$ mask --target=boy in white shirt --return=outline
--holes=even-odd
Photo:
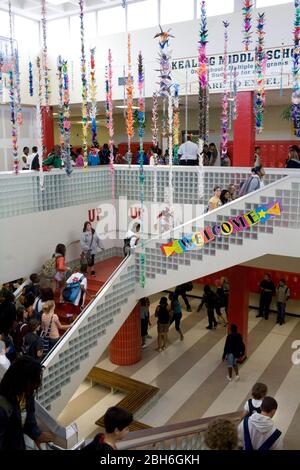
[[[266,385],[262,383],[257,383],[253,386],[252,391],[252,399],[250,399],[245,403],[244,408],[243,417],[246,416],[251,416],[254,412],[261,413],[261,405],[264,398],[267,394],[268,389]]]

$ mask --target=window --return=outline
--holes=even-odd
[[[207,3],[207,16],[214,16],[232,13],[234,12],[234,0],[209,0]],[[201,2],[197,2],[197,16],[200,17],[201,13]]]
[[[0,19],[1,29],[0,36],[3,36],[8,38],[10,36],[9,25],[9,16],[7,12],[0,10]]]
[[[167,24],[186,21],[193,20],[194,18],[194,0],[161,0],[161,24]]]
[[[147,28],[159,25],[158,24],[158,0],[146,0],[137,3],[129,4],[127,8],[128,28],[129,31]]]
[[[15,15],[14,22],[14,28],[15,34],[14,36],[18,43],[19,50],[28,53],[32,56],[36,54],[40,47],[39,42],[39,22],[35,21],[22,17]]]
[[[256,5],[257,8],[259,8],[273,6],[277,5],[282,4],[292,3],[293,0],[257,0]]]
[[[98,27],[99,35],[102,36],[124,32],[126,31],[125,22],[125,10],[122,6],[118,6],[120,7],[111,8],[98,11]]]
[[[68,54],[69,50],[70,41],[69,40],[69,22],[68,18],[56,19],[58,20],[49,21],[47,24],[47,45],[49,54],[53,54],[54,56],[61,55],[64,57]]]

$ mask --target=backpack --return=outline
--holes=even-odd
[[[133,236],[132,236],[128,238],[125,238],[124,240],[124,244],[123,249],[124,255],[125,257],[130,254],[131,247],[130,244],[131,240]]]
[[[256,412],[260,414],[261,414],[261,407],[257,407],[257,408],[253,406],[252,399],[249,399],[248,402],[249,411],[248,416],[250,416],[254,413]]]
[[[81,283],[85,276],[81,276],[81,277],[78,281],[74,282],[72,282],[66,285],[62,292],[62,296],[65,301],[67,302],[74,303],[78,295],[81,290]]]
[[[246,416],[243,421],[244,439],[244,450],[249,451],[253,451],[253,447],[250,436],[249,427],[248,420],[249,422],[249,416]],[[282,433],[277,428],[269,438],[256,450],[261,451],[265,451],[270,450],[274,443],[278,440]]]
[[[53,278],[56,273],[56,257],[53,256],[53,257],[45,262],[42,268],[42,272],[45,278]]]

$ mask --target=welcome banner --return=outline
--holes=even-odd
[[[224,236],[228,237],[235,233],[244,231],[259,223],[264,223],[270,219],[281,215],[283,211],[281,201],[275,201],[275,202],[265,205],[241,215],[231,218],[223,223],[212,226],[207,226],[203,231],[196,232],[181,239],[174,240],[166,244],[161,245],[161,249],[165,257],[168,257],[177,254],[181,254],[191,250],[200,249],[205,245],[213,241],[218,237]]]

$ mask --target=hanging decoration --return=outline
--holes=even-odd
[[[133,107],[133,86],[132,71],[131,48],[131,37],[128,33],[128,74],[126,87],[127,95],[127,114],[126,118],[127,134],[128,141],[127,158],[129,165],[131,165],[132,158],[131,147],[131,141],[134,135],[134,130]]]
[[[67,61],[62,61],[63,88],[63,119],[64,141],[64,147],[63,151],[65,168],[66,173],[69,177],[73,170],[72,165],[72,161],[70,153],[70,130],[71,126],[70,121],[70,108],[69,101],[70,103],[69,90],[69,81]]]
[[[41,7],[42,39],[43,44],[42,51],[42,68],[44,84],[44,102],[47,111],[49,108],[49,98],[50,88],[49,90],[50,83],[48,75],[48,62],[47,39],[47,27],[46,4],[46,0],[41,0]]]
[[[90,88],[91,110],[91,123],[92,139],[92,143],[93,145],[97,144],[97,126],[96,122],[97,108],[97,99],[96,95],[97,87],[96,89],[95,70],[95,48],[91,48],[93,49],[90,49]]]
[[[251,39],[252,33],[251,28],[252,30],[252,18],[253,0],[244,0],[243,12],[244,22],[244,38],[243,42],[245,47],[245,51],[248,51],[252,41]]]
[[[223,21],[224,27],[225,28],[224,35],[224,70],[223,74],[224,90],[222,113],[221,139],[222,157],[220,158],[225,158],[227,154],[228,146],[228,118],[229,102],[228,97],[229,99],[228,86],[228,33],[229,21]]]
[[[14,171],[17,175],[19,172],[18,145],[18,126],[16,116],[16,109],[17,105],[16,94],[16,88],[15,65],[15,59],[13,43],[13,26],[12,28],[13,21],[13,17],[11,7],[11,1],[9,0],[8,4],[9,14],[10,43],[10,52],[11,66],[9,72],[9,88],[10,110],[11,132],[12,143],[13,165]]]
[[[3,96],[3,80],[2,69],[4,61],[2,53],[0,51],[0,98],[2,102]]]
[[[298,137],[300,137],[300,0],[294,0],[295,13],[294,26],[294,38],[293,61],[293,83],[292,106],[292,117],[294,128],[294,134]]]
[[[200,35],[198,51],[198,60],[199,92],[199,137],[204,143],[208,144],[209,134],[208,118],[209,116],[209,91],[207,51],[208,35],[207,21],[206,0],[202,0],[201,5],[201,18]]]
[[[233,76],[233,101],[232,116],[232,120],[234,121],[237,119],[238,115],[237,102],[238,84],[238,74],[237,67],[234,67]]]
[[[112,56],[110,48],[108,54],[108,66],[106,70],[106,112],[107,126],[109,133],[110,165],[109,163],[112,182],[112,199],[115,203],[115,184],[114,161],[114,137],[113,114],[113,107],[112,84]]]
[[[144,201],[145,197],[144,194],[145,176],[144,171],[144,156],[143,143],[144,131],[145,113],[144,90],[144,76],[143,57],[140,51],[138,58],[138,82],[139,96],[138,103],[139,111],[138,109],[139,121],[139,129],[138,129],[140,149],[139,150],[140,182],[140,192],[141,214],[141,239],[140,268],[140,283],[141,287],[145,287],[145,254],[144,231]]]
[[[86,68],[85,45],[84,15],[84,0],[79,0],[80,14],[80,28],[81,50],[81,71],[82,93],[81,91],[82,99],[82,143],[83,155],[85,162],[85,167],[88,164],[87,159],[88,155],[87,146],[88,120],[88,94],[87,85]]]
[[[34,92],[33,87],[33,74],[32,63],[33,62],[29,61],[29,93],[32,98]]]
[[[155,148],[158,146],[158,97],[156,92],[153,93],[152,110],[152,129],[151,127],[152,133],[152,143]]]
[[[179,86],[178,84],[174,84],[174,88],[173,109],[173,140],[174,152],[173,161],[175,165],[179,165],[179,161],[178,154],[179,147],[180,127],[180,117],[179,96]]]
[[[255,104],[254,109],[255,113],[256,125],[256,133],[261,134],[263,130],[263,125],[265,106],[266,99],[265,88],[265,60],[266,56],[264,50],[264,45],[265,33],[264,29],[265,23],[265,13],[259,13],[257,20],[257,36],[256,59],[256,83]]]
[[[15,79],[16,100],[16,120],[19,127],[23,124],[23,116],[21,103],[21,99],[20,78],[19,59],[18,50],[16,46],[14,55],[15,57],[15,75],[16,81]]]
[[[64,114],[63,103],[64,105],[63,96],[64,92],[63,73],[63,61],[61,56],[58,57],[57,66],[58,83],[59,89],[58,87],[59,95],[59,101],[58,105],[59,109],[59,121],[60,141],[60,145],[63,150],[64,142]]]
[[[170,94],[170,89],[172,84],[171,71],[171,63],[170,61],[171,57],[171,53],[169,49],[169,38],[174,38],[174,36],[170,34],[170,29],[166,32],[164,32],[160,25],[160,32],[156,34],[154,38],[159,38],[159,46],[160,50],[159,53],[160,75],[160,80],[159,84],[160,88],[159,91],[159,95],[162,97],[168,98]]]
[[[36,110],[36,123],[37,143],[39,159],[39,172],[40,188],[42,192],[44,189],[44,179],[43,162],[44,140],[42,120],[42,105],[43,101],[42,90],[42,81],[41,62],[38,56],[36,61],[37,69],[37,88],[36,86],[38,92]]]

